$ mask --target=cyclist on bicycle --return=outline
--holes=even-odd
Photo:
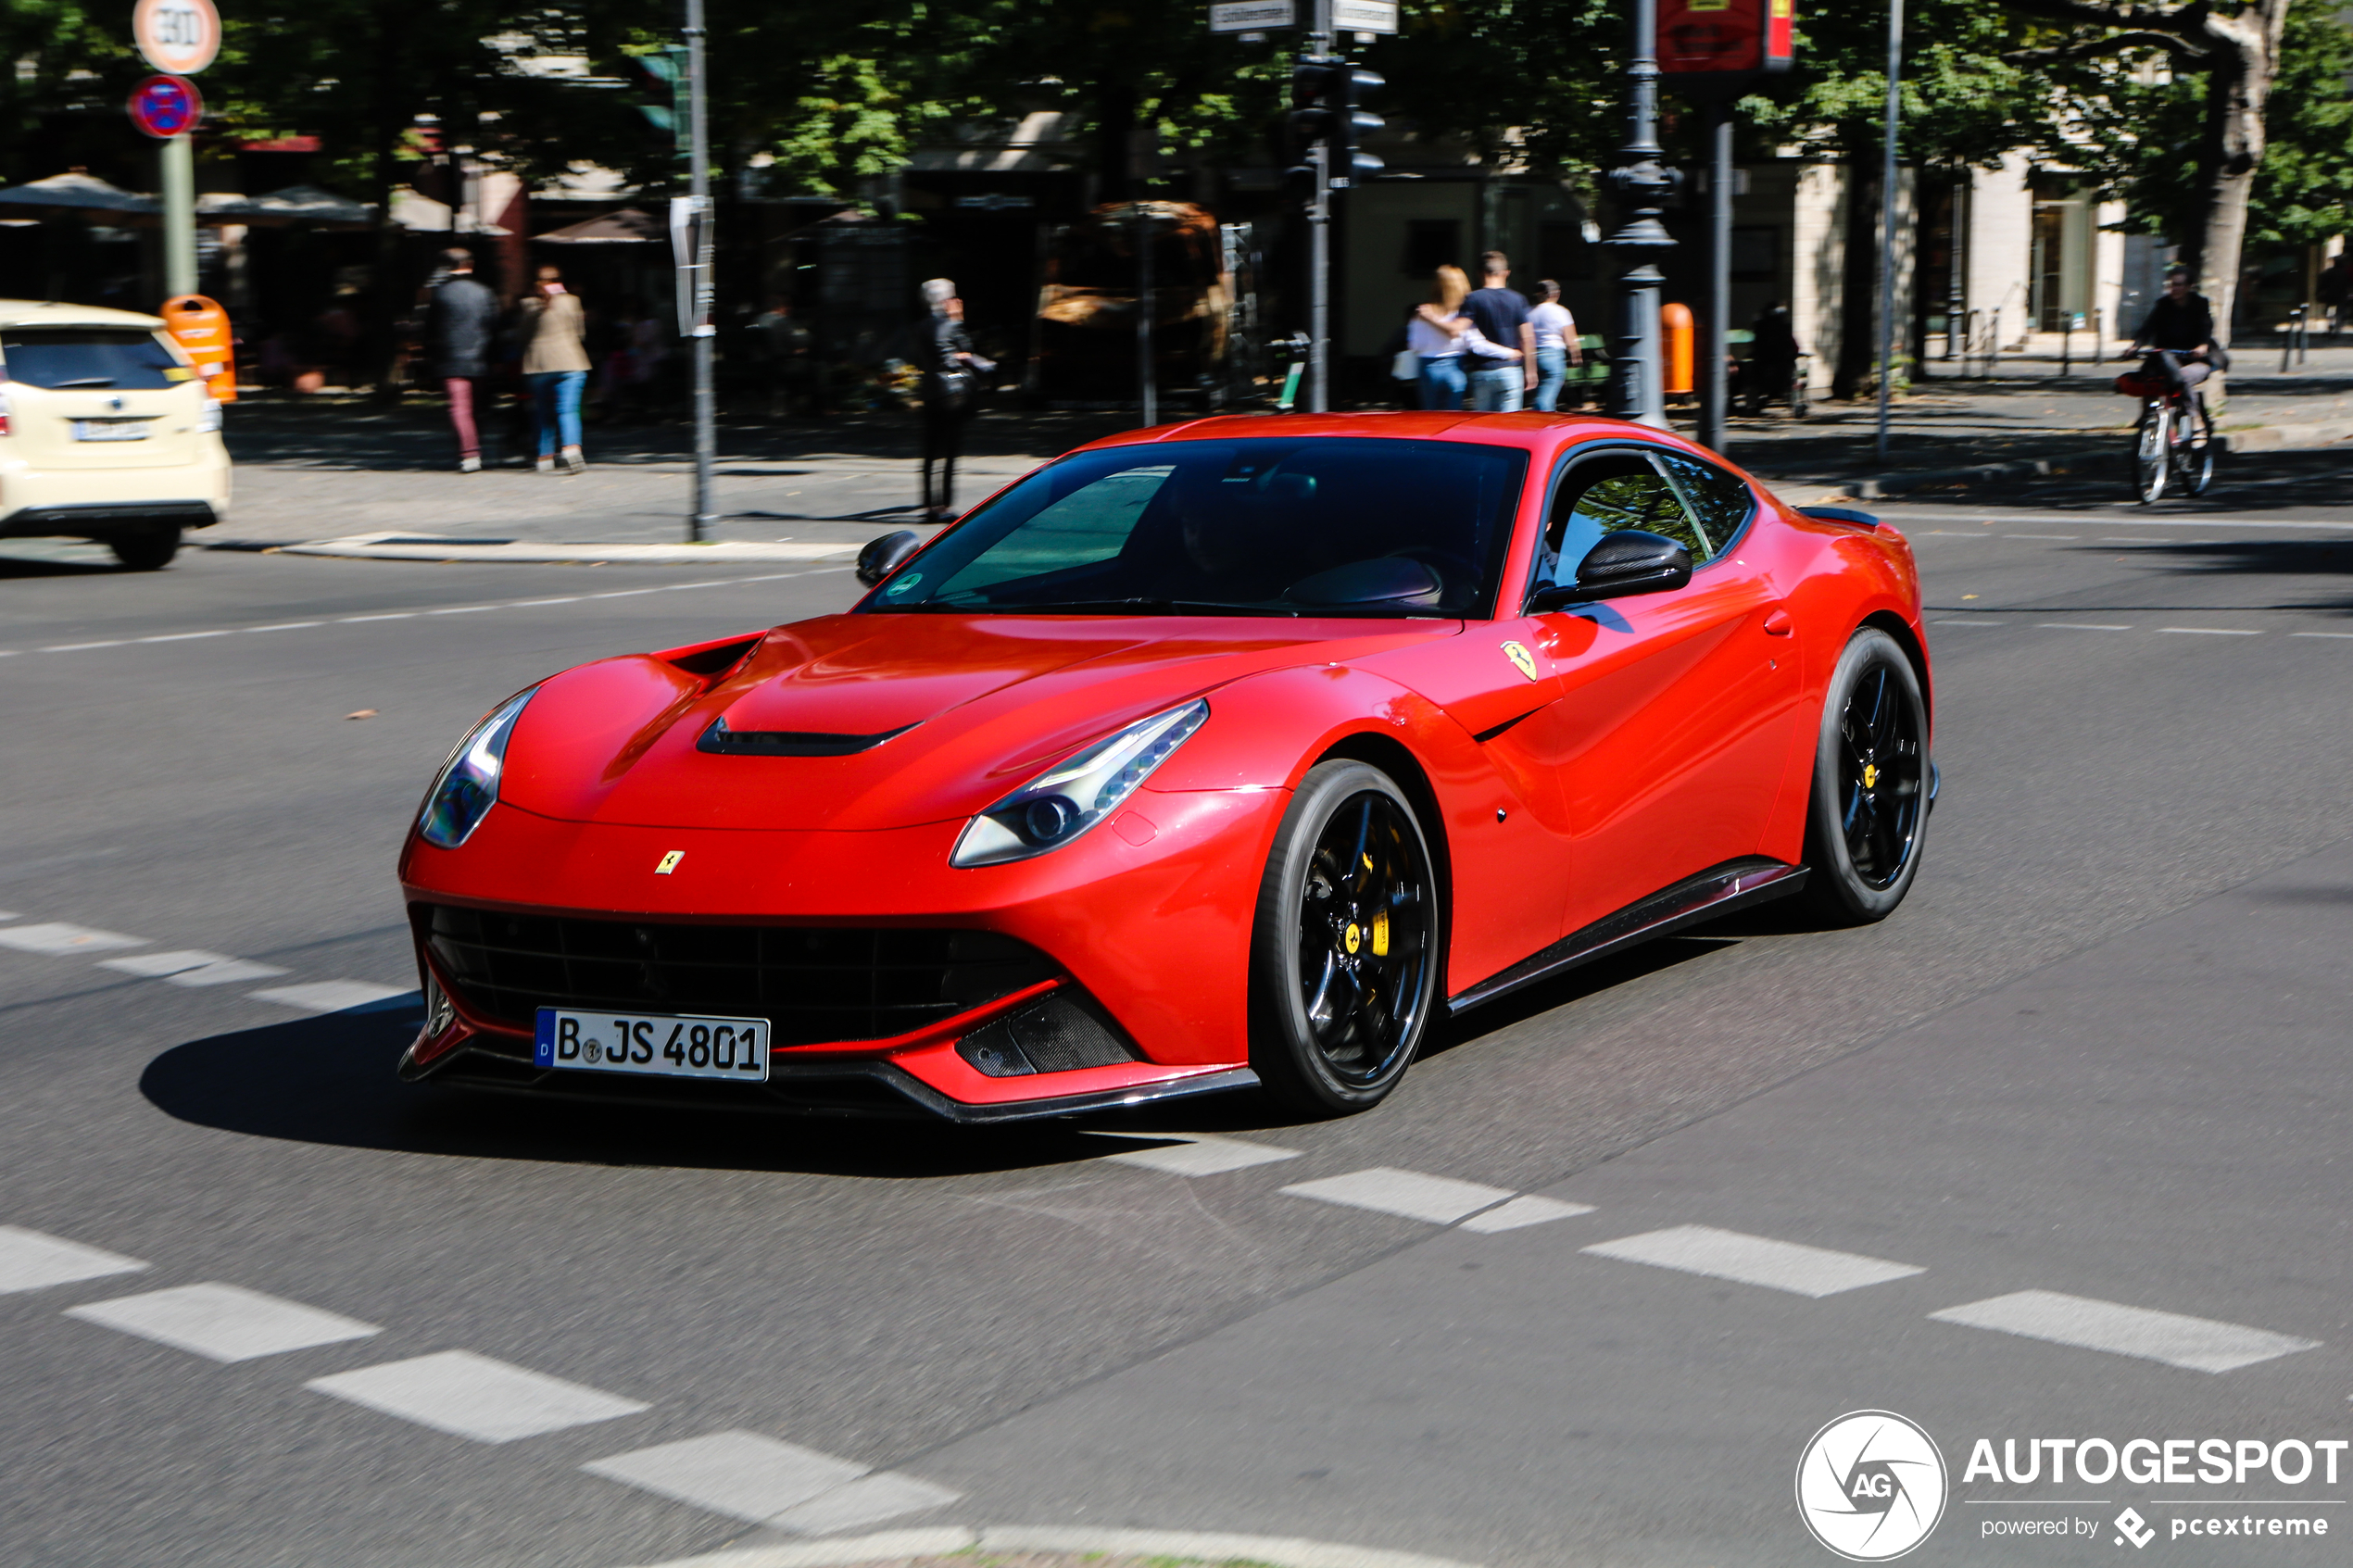
[[[2186,267],[2175,266],[2166,272],[2166,294],[2154,303],[2132,344],[2120,358],[2151,357],[2162,369],[2171,385],[2185,393],[2203,410],[2202,394],[2196,389],[2212,373],[2213,320],[2208,301],[2192,290],[2190,274]]]

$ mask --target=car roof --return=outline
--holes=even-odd
[[[1484,413],[1378,411],[1348,413],[1217,416],[1122,433],[1087,444],[1080,451],[1169,441],[1337,436],[1413,439],[1442,438],[1535,447],[1574,435],[1657,435],[1657,432],[1631,421],[1590,413],[1551,414],[1538,412]]]
[[[53,301],[46,302],[15,299],[0,299],[0,327],[51,326],[136,328],[150,331],[161,330],[166,324],[159,317],[118,309]]]

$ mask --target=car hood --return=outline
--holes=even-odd
[[[646,826],[873,831],[969,817],[1062,756],[1130,721],[1252,673],[1306,663],[1333,663],[1458,632],[1462,623],[1170,618],[838,615],[774,629],[723,676],[700,675],[661,655],[632,655],[579,667],[545,682],[522,714],[510,739],[499,795],[511,805],[555,819]],[[731,749],[712,750],[705,738],[723,719]],[[835,753],[778,755],[761,746]]]

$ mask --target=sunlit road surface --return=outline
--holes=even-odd
[[[2353,950],[2353,511],[2343,469],[2276,459],[2205,504],[2112,505],[2095,479],[1888,510],[1922,560],[1936,655],[1943,793],[1917,892],[1875,929],[1825,933],[1768,913],[1660,946],[1472,1016],[1371,1116],[1293,1125],[1250,1101],[981,1135],[925,1124],[589,1112],[401,1087],[389,1062],[414,1026],[413,977],[391,863],[427,775],[462,727],[500,697],[561,665],[610,652],[686,643],[841,605],[848,573],[396,565],[195,553],[147,578],[95,570],[0,569],[0,1560],[23,1564],[653,1564],[734,1544],[929,1524],[1146,1526],[1316,1538],[1512,1568],[1834,1561],[1804,1532],[1792,1478],[1807,1437],[1844,1412],[1894,1411],[1920,1424],[1951,1466],[1949,1500],[1914,1562],[2116,1562],[2127,1507],[2160,1533],[2220,1563],[2341,1560],[2353,1465],[2290,1486],[2261,1466],[2227,1485],[1963,1480],[1976,1437],[2322,1441],[2353,1436],[2345,954]],[[2343,1519],[2328,1538],[2174,1539],[2174,1517]],[[1987,1519],[2082,1518],[2097,1535],[2017,1537]]]

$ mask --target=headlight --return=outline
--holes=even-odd
[[[508,699],[479,722],[454,750],[434,779],[419,819],[419,833],[425,842],[442,848],[461,847],[497,800],[505,751],[516,720],[536,687]]]
[[[1200,699],[1139,721],[1080,751],[971,820],[951,854],[950,864],[963,869],[1034,857],[1067,844],[1113,813],[1210,715],[1206,699]]]

